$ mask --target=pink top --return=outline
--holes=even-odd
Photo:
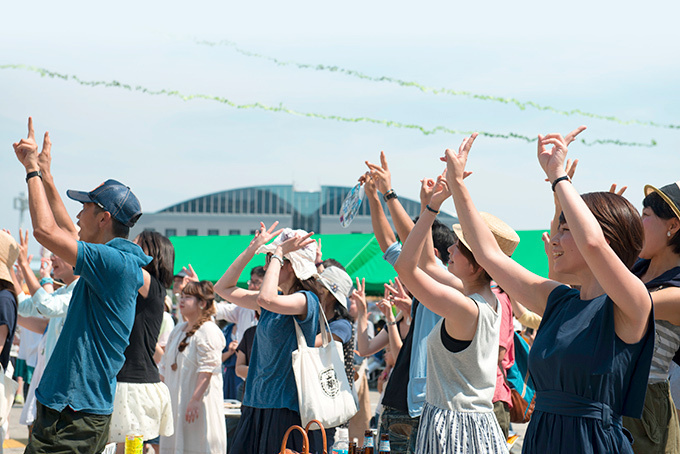
[[[499,339],[499,346],[506,348],[506,353],[501,363],[502,366],[506,372],[515,362],[514,341],[514,333],[512,309],[509,298],[505,293],[501,293],[496,286],[493,290],[500,304],[502,304],[502,314]],[[496,385],[494,393],[493,402],[502,401],[507,403],[511,407],[512,405],[510,389],[504,379],[504,375],[500,367],[497,367],[496,381]]]

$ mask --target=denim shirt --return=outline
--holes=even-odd
[[[412,418],[420,416],[425,401],[426,395],[427,357],[427,338],[430,333],[436,324],[441,320],[441,316],[437,315],[422,304],[418,304],[417,309],[413,315],[413,320],[411,328],[413,331],[413,340],[409,371],[409,378],[407,399],[409,414]],[[385,260],[394,265],[401,252],[401,243],[395,242],[387,248],[383,256]]]

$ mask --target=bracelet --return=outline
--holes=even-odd
[[[42,177],[42,172],[39,170],[35,171],[33,171],[28,173],[25,179],[27,183],[31,178],[38,176],[42,181],[43,175]]]
[[[387,202],[392,199],[394,199],[399,198],[394,190],[395,189],[390,189],[390,190],[386,192],[383,196],[384,201]]]
[[[397,321],[395,320],[396,321],[386,322],[386,325],[391,326],[393,326],[397,324]]]
[[[280,261],[281,266],[285,265],[284,264],[284,262],[283,258],[275,254],[273,254],[272,257],[272,259],[276,259]]]
[[[43,277],[40,281],[40,286],[43,286],[47,284],[53,284],[54,282],[54,280],[50,277]]]
[[[316,262],[315,265],[317,267],[321,266],[325,263],[322,261],[320,262]]]
[[[565,176],[560,177],[553,181],[552,185],[552,189],[554,193],[555,192],[555,188],[558,183],[565,180],[570,181],[569,177],[565,175]]]
[[[436,210],[429,206],[429,204],[427,204],[425,208],[429,211],[435,214],[435,215],[439,214],[439,210]]]

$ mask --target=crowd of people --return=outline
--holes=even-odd
[[[147,230],[129,242],[128,234],[143,210],[129,187],[109,179],[90,192],[68,190],[68,197],[83,204],[75,225],[68,215],[51,173],[51,142],[47,132],[39,151],[31,118],[28,136],[13,145],[17,157],[26,170],[33,238],[52,254],[37,278],[30,266],[28,233],[20,232],[18,242],[6,231],[0,233],[0,364],[5,372],[17,326],[36,334],[37,357],[26,393],[22,423],[32,427],[26,453],[78,452],[100,453],[113,442],[122,454],[127,436],[139,436],[149,448],[162,453],[277,453],[288,427],[301,424],[300,403],[291,357],[298,347],[297,330],[309,346],[322,346],[325,328],[342,347],[345,374],[356,395],[358,413],[339,426],[310,432],[310,452],[330,452],[340,428],[360,440],[371,419],[366,366],[360,359],[384,351],[387,367],[379,379],[381,398],[376,425],[380,434],[388,434],[392,451],[403,453],[507,453],[514,399],[507,374],[515,360],[515,330],[523,324],[532,334],[528,370],[536,392],[523,445],[524,453],[680,453],[680,427],[669,378],[680,347],[680,185],[646,186],[641,213],[616,189],[579,195],[572,182],[577,163],[567,159],[568,147],[585,128],[537,136],[538,160],[554,193],[555,217],[544,239],[550,272],[548,278],[533,274],[511,258],[520,238],[510,226],[491,214],[478,212],[464,181],[471,173],[466,164],[476,133],[439,158],[447,167],[440,176],[420,180],[421,214],[415,221],[408,216],[395,192],[385,154],[361,176],[377,243],[396,273],[376,305],[385,322],[375,335],[362,276],[353,281],[341,262],[321,255],[321,244],[309,232],[260,223],[253,239],[215,283],[201,280],[189,264],[176,275],[173,244],[164,236]],[[440,208],[451,198],[460,222],[449,227],[436,220]],[[224,402],[240,401],[240,418],[225,418]],[[305,442],[301,433],[291,433],[288,446],[300,452]],[[248,267],[257,253],[265,255],[265,267]],[[246,289],[237,284],[246,269],[251,273]]]

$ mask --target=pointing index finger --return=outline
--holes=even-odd
[[[28,139],[34,139],[34,129],[32,117],[29,117],[28,120]]]

